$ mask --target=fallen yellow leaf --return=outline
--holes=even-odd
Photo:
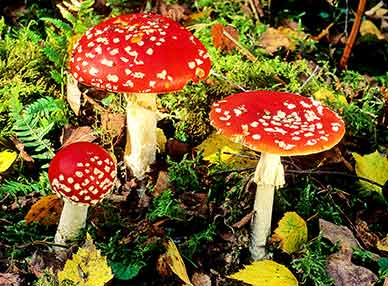
[[[380,40],[384,40],[385,38],[381,31],[377,28],[373,22],[369,20],[364,20],[361,24],[360,29],[360,33],[362,36],[367,35],[372,35],[376,36],[376,38]]]
[[[388,159],[377,151],[373,153],[362,156],[356,153],[352,153],[353,157],[354,157],[356,162],[355,167],[356,174],[361,177],[369,179],[382,185],[388,180]],[[360,180],[360,184],[367,190],[371,191],[375,191],[381,194],[382,190],[379,186],[377,186],[362,180]]]
[[[223,162],[233,163],[235,167],[245,166],[246,167],[252,166],[253,167],[257,165],[257,159],[253,159],[251,160],[240,156],[236,156],[236,154],[243,153],[243,148],[244,148],[241,144],[235,143],[230,140],[224,136],[216,133],[212,133],[199,145],[195,149],[203,152],[204,159],[212,163],[217,163],[219,159]]]
[[[381,240],[378,241],[376,245],[377,248],[381,251],[388,252],[388,235],[387,233],[386,237]]]
[[[83,247],[79,248],[76,254],[73,255],[72,259],[67,260],[63,270],[58,273],[59,285],[68,285],[91,286],[103,286],[114,277],[113,276],[111,269],[108,265],[106,257],[100,255],[100,250],[97,250],[89,234],[87,234],[87,238]],[[74,283],[72,284],[65,284],[67,283]]]
[[[234,279],[251,284],[254,286],[297,286],[298,282],[294,275],[285,266],[270,260],[263,260],[259,261],[256,261],[252,264],[247,266],[243,269],[238,272],[233,274],[228,277]]]
[[[305,221],[295,212],[286,212],[278,224],[278,227],[276,228],[272,237],[274,241],[280,241],[280,248],[285,252],[289,254],[299,250],[307,240],[307,225]]]
[[[192,285],[192,284],[188,276],[186,268],[182,258],[175,244],[172,240],[169,240],[168,242],[166,256],[166,261],[169,266],[174,273],[183,281],[188,285]]]
[[[17,153],[13,151],[6,150],[1,152],[0,153],[0,173],[2,173],[6,171],[12,164],[16,159],[17,157]]]

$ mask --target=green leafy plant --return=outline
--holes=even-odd
[[[303,285],[322,286],[326,286],[333,285],[333,280],[328,274],[326,270],[326,258],[329,253],[331,253],[332,247],[322,240],[321,236],[318,236],[317,238],[311,241],[304,245],[304,248],[301,252],[301,257],[293,260],[291,263],[292,268],[296,270],[300,275],[301,279],[300,281]]]
[[[57,84],[60,84],[63,92],[64,84],[65,80],[64,73],[67,67],[68,55],[76,39],[78,34],[83,34],[89,27],[96,25],[101,18],[93,11],[94,0],[87,0],[81,1],[74,0],[70,2],[64,1],[57,5],[61,14],[65,21],[57,18],[45,17],[41,18],[45,24],[45,30],[46,36],[42,50],[44,54],[53,65],[54,69],[50,71],[50,74]],[[35,43],[41,42],[41,38],[36,32],[33,38]]]
[[[177,200],[173,197],[173,192],[170,190],[166,190],[161,193],[161,195],[156,198],[152,201],[152,206],[149,211],[147,215],[150,220],[153,221],[159,218],[167,217],[171,219],[180,219],[183,215],[183,211],[180,207]]]
[[[43,171],[39,174],[38,180],[32,180],[22,176],[20,176],[16,179],[12,180],[6,180],[0,184],[0,200],[6,195],[16,198],[17,196],[31,194],[29,193],[36,192],[43,194],[41,195],[46,195],[51,193],[51,188],[49,183],[48,176],[47,172]]]
[[[197,252],[200,246],[207,242],[209,242],[213,240],[216,234],[216,227],[214,224],[210,224],[205,230],[195,233],[191,235],[189,240],[187,240],[185,244],[187,248],[186,252],[189,257],[190,257],[194,256],[192,255]]]
[[[199,175],[196,170],[196,167],[200,165],[201,156],[198,156],[193,159],[188,159],[186,154],[180,162],[176,162],[170,159],[167,159],[169,167],[168,168],[168,175],[169,181],[174,187],[176,191],[199,191],[201,188]]]
[[[35,102],[25,107],[23,107],[22,103],[16,99],[13,100],[11,108],[10,117],[14,121],[12,131],[13,129],[15,135],[24,145],[32,153],[32,157],[36,159],[49,159],[54,156],[54,152],[51,141],[47,137],[48,133],[54,129],[54,127],[62,127],[67,121],[65,104],[63,100],[49,97],[39,99]]]

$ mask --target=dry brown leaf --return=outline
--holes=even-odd
[[[188,18],[187,14],[190,14],[190,11],[186,6],[177,4],[167,4],[162,1],[161,1],[159,9],[160,13],[160,14],[173,20],[177,22],[180,22],[181,20],[185,20]]]
[[[19,286],[23,285],[22,282],[22,281],[18,274],[10,273],[0,273],[0,285],[3,286]]]
[[[28,224],[32,222],[36,222],[40,223],[44,225],[54,225],[58,223],[62,208],[63,205],[62,200],[55,195],[51,195],[44,197],[39,200],[34,204],[32,206],[25,217],[26,224]]]
[[[237,228],[241,228],[250,222],[254,214],[254,211],[251,211],[251,212],[247,214],[239,221],[233,224],[232,227]]]
[[[168,175],[169,174],[165,171],[160,171],[158,175],[158,177],[152,193],[153,198],[154,197],[156,197],[160,196],[160,194],[169,188]]]
[[[77,116],[80,114],[81,98],[82,93],[81,92],[78,87],[78,83],[76,79],[70,74],[68,74],[67,81],[67,100],[70,106],[73,111]]]
[[[184,143],[181,142],[175,139],[169,139],[166,144],[166,154],[168,155],[174,160],[178,161],[182,159],[185,154],[187,154],[192,153],[192,149],[193,150],[190,144]]]
[[[125,115],[117,113],[102,112],[101,119],[102,127],[104,131],[105,132],[109,134],[112,138],[119,136],[123,133],[125,125]]]
[[[368,249],[369,248],[375,247],[379,239],[378,235],[377,235],[369,230],[368,224],[364,221],[360,219],[357,219],[356,222],[356,228],[358,236],[358,237]]]
[[[192,284],[195,286],[210,286],[212,285],[211,280],[209,276],[209,275],[202,273],[197,272],[193,274],[191,278]]]
[[[320,229],[321,232],[323,237],[329,240],[335,245],[338,241],[341,247],[342,246],[350,248],[356,248],[360,247],[356,239],[353,234],[347,227],[343,226],[339,226],[325,220],[321,219],[319,219],[319,223]]]
[[[89,126],[74,127],[72,126],[65,126],[62,138],[61,139],[63,146],[73,143],[82,141],[83,142],[90,142],[94,141],[97,137],[93,134],[93,129]]]
[[[304,39],[306,36],[306,34],[302,32],[294,30],[288,27],[279,27],[276,29],[270,26],[262,35],[259,41],[260,45],[270,54],[272,54],[282,47],[292,51],[296,48],[296,39]]]
[[[25,147],[23,143],[15,137],[11,137],[12,142],[14,143],[16,148],[17,148],[20,153],[21,154],[19,154],[22,159],[27,162],[34,162],[34,160],[24,149]]]
[[[235,43],[225,36],[224,31],[228,33],[231,36],[237,41],[239,40],[239,34],[237,30],[230,26],[225,26],[219,23],[212,25],[211,33],[212,41],[215,48],[220,49],[224,51],[229,52],[236,47]]]
[[[327,262],[326,268],[328,273],[334,280],[334,286],[369,286],[373,285],[377,280],[377,276],[370,270],[364,267],[358,266],[351,262],[352,250],[348,248],[343,248],[338,252],[333,254],[328,257]]]

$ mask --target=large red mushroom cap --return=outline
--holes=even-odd
[[[227,97],[213,104],[210,114],[211,124],[217,128],[219,132],[235,141],[239,142],[254,150],[279,155],[302,155],[316,153],[329,149],[338,143],[344,135],[345,130],[344,123],[338,115],[317,101],[306,97],[289,93],[268,91],[262,90],[235,94]]]
[[[171,19],[155,14],[138,13],[136,14],[124,15],[109,19],[88,30],[85,35],[81,37],[74,47],[70,64],[71,74],[80,82],[100,89],[117,92],[131,92],[160,93],[181,90],[189,80],[197,81],[206,78],[210,70],[211,64],[207,51],[200,41],[196,38],[186,29]]]
[[[109,153],[98,145],[88,142],[77,142],[68,145],[61,149],[54,157],[50,163],[48,171],[49,180],[54,191],[59,195],[64,197],[77,204],[89,205],[93,205],[97,203],[105,197],[113,187],[116,176],[116,165]]]

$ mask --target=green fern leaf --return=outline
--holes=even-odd
[[[66,33],[66,37],[70,38],[72,35],[72,31],[73,31],[72,27],[68,24],[59,19],[47,17],[44,17],[40,19],[44,21],[44,22],[49,23],[53,25],[58,29]]]

